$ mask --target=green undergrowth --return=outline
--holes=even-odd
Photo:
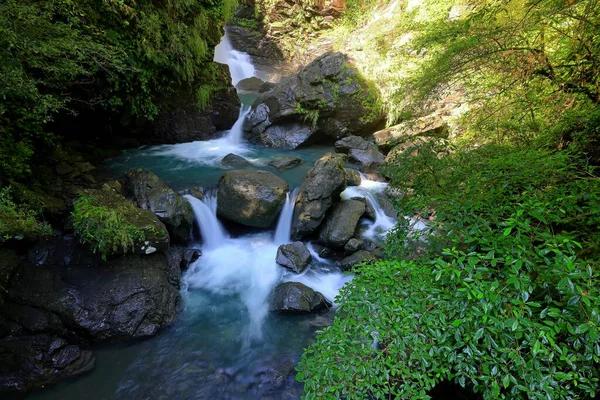
[[[340,307],[333,325],[318,333],[317,342],[306,350],[299,367],[298,379],[305,383],[305,399],[359,399],[370,398],[425,399],[436,383],[451,381],[482,395],[484,399],[579,399],[594,395],[598,387],[600,352],[600,289],[597,267],[600,257],[600,183],[594,168],[587,165],[585,160],[570,152],[507,146],[486,146],[458,151],[447,143],[432,141],[411,149],[385,166],[393,177],[392,185],[406,194],[398,205],[403,214],[429,217],[429,231],[418,240],[401,228],[388,237],[386,260],[357,267],[354,280],[343,288],[337,301]]]
[[[15,238],[33,240],[44,236],[48,236],[52,234],[52,230],[50,226],[41,220],[40,209],[33,208],[32,204],[36,204],[33,200],[27,203],[18,202],[14,199],[12,187],[8,186],[0,189],[0,244],[4,241]]]

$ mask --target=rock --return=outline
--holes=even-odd
[[[235,50],[242,51],[248,54],[251,58],[257,70],[268,74],[277,71],[284,60],[283,54],[279,47],[262,32],[256,31],[238,25],[228,24],[225,29],[230,39],[232,46]]]
[[[366,208],[363,202],[355,200],[347,200],[337,204],[325,220],[321,228],[319,235],[319,242],[329,247],[337,248],[344,247],[347,241],[354,236],[358,223]]]
[[[75,163],[75,167],[79,172],[83,173],[87,173],[97,168],[89,162],[77,162]]]
[[[170,247],[166,252],[167,256],[169,259],[169,264],[179,267],[181,271],[185,271],[189,268],[191,264],[198,260],[202,255],[201,250],[191,248],[175,247]]]
[[[315,143],[329,144],[340,138],[352,135],[368,135],[382,119],[383,115],[380,110],[379,92],[361,77],[349,62],[345,55],[339,52],[323,54],[305,67],[297,74],[278,83],[272,90],[259,96],[253,105],[244,123],[245,134],[250,140],[270,147],[295,148],[301,145]]]
[[[338,140],[335,144],[335,150],[340,153],[348,155],[348,160],[358,166],[363,171],[368,172],[377,171],[385,160],[385,156],[379,152],[376,145],[368,142],[362,138],[357,136],[349,136]]]
[[[385,251],[383,247],[379,244],[370,240],[366,239],[363,240],[362,250],[365,250],[371,253],[377,258],[383,258],[385,255]]]
[[[312,257],[306,246],[302,242],[298,241],[293,243],[280,246],[277,251],[276,262],[281,265],[297,273],[302,273],[308,266],[312,259]]]
[[[390,199],[386,194],[382,193],[377,193],[375,196],[379,206],[385,214],[389,217],[396,219],[398,218],[398,213],[396,210],[394,205]]]
[[[258,92],[262,87],[265,83],[262,79],[255,77],[251,77],[249,78],[243,79],[238,82],[236,86],[237,90],[240,91]]]
[[[73,172],[74,170],[74,168],[72,166],[65,162],[60,162],[56,167],[56,171],[58,175],[66,175]]]
[[[255,171],[235,170],[226,172],[221,178],[218,184],[217,209],[218,215],[231,221],[253,227],[268,228],[275,222],[283,206],[289,186],[285,181],[272,173],[265,171]]]
[[[70,254],[63,253],[68,246],[60,245],[61,241],[75,241],[71,235],[49,244],[48,255],[45,263],[40,266],[25,263],[16,271],[6,296],[7,302],[36,309],[38,313],[37,321],[22,322],[24,327],[30,330],[36,326],[49,327],[58,331],[57,320],[61,323],[71,336],[93,341],[140,338],[154,335],[160,328],[173,323],[181,300],[179,288],[181,271],[180,266],[174,263],[163,253],[155,253],[147,256],[129,255],[110,258],[107,262],[77,244]]]
[[[292,236],[296,240],[315,232],[318,228],[332,204],[334,199],[338,199],[340,193],[346,188],[346,176],[344,170],[344,156],[329,153],[316,161],[313,167],[307,174],[307,176],[301,186],[297,197],[292,229]]]
[[[90,351],[83,351],[78,346],[67,343],[64,339],[44,334],[16,337],[8,337],[0,340],[0,383],[0,393],[9,392],[24,391],[42,387],[58,380],[77,375],[90,370],[94,368],[95,360]]]
[[[359,171],[349,168],[344,168],[346,183],[347,186],[360,186],[361,182],[362,182],[362,178]]]
[[[352,238],[345,244],[344,248],[345,254],[348,255],[352,254],[356,252],[361,249],[363,245],[363,241],[359,239],[353,238]]]
[[[350,270],[354,266],[359,263],[377,260],[377,257],[370,252],[364,250],[360,250],[342,259],[339,264],[340,268],[344,271]]]
[[[321,293],[317,292],[301,283],[295,282],[286,282],[275,287],[270,297],[270,310],[279,313],[307,313],[323,311],[327,311],[332,305]]]
[[[287,169],[292,168],[302,163],[302,160],[299,158],[291,156],[282,156],[274,158],[267,164],[271,166],[278,169]]]
[[[242,157],[232,153],[228,153],[221,161],[221,164],[228,167],[240,168],[245,167],[251,165],[249,161]]]
[[[205,193],[203,189],[198,187],[193,187],[188,189],[189,194],[194,197],[200,200],[203,200],[205,196]]]
[[[139,208],[153,212],[167,228],[173,241],[180,243],[185,243],[189,242],[194,219],[194,214],[191,205],[175,191],[167,186],[160,178],[150,171],[142,169],[127,171],[125,185],[133,201]]]
[[[8,287],[16,270],[18,269],[21,264],[21,260],[15,252],[9,249],[4,248],[0,248],[0,306],[2,305]]]
[[[165,226],[152,211],[140,209],[113,190],[103,186],[103,189],[87,189],[80,192],[85,197],[93,199],[93,206],[100,209],[111,210],[118,210],[118,213],[122,219],[122,224],[131,225],[141,231],[144,237],[139,238],[134,238],[134,242],[131,248],[118,248],[111,254],[123,254],[128,252],[132,252],[136,254],[150,254],[158,250],[164,250],[168,248],[170,241],[169,234]]]
[[[373,135],[379,148],[386,153],[390,151],[395,146],[402,143],[413,140],[417,137],[447,138],[449,133],[448,124],[437,114],[432,114],[427,116],[413,120],[405,121],[401,123],[374,133]]]

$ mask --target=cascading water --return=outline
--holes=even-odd
[[[299,189],[300,188],[296,188],[295,190],[286,194],[286,200],[283,208],[281,212],[275,232],[274,237],[274,242],[279,245],[289,243],[291,240],[291,231],[292,221],[295,205],[296,200]]]
[[[248,54],[240,51],[234,50],[229,39],[227,31],[221,40],[221,42],[215,48],[214,61],[224,64],[228,64],[232,79],[232,83],[235,87],[241,80],[255,76],[256,71]]]
[[[216,214],[217,208],[217,201],[216,194],[208,192],[205,196],[204,200],[200,200],[190,195],[185,195],[184,197],[191,205],[195,215],[196,221],[198,223],[204,246],[209,249],[213,249],[218,247],[224,243],[227,237],[225,230],[217,218]]]

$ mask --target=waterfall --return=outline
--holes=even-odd
[[[204,245],[206,248],[213,249],[222,245],[227,238],[227,235],[224,228],[217,218],[216,214],[217,208],[217,198],[216,193],[207,192],[204,200],[200,200],[190,195],[184,195],[184,197],[191,205],[195,215],[196,222],[199,226]]]
[[[291,242],[291,228],[292,222],[296,199],[300,188],[296,188],[295,190],[286,194],[286,200],[283,208],[280,214],[274,236],[274,243],[278,245],[285,244]]]
[[[222,38],[220,43],[215,48],[214,61],[224,64],[228,64],[232,79],[232,83],[235,87],[239,81],[255,76],[256,71],[251,62],[250,56],[246,53],[234,50],[229,39],[227,32],[225,34]]]
[[[239,116],[235,123],[228,133],[224,138],[227,142],[229,146],[234,147],[242,142],[243,136],[243,124],[246,116],[250,111],[251,106],[245,105],[241,106]]]

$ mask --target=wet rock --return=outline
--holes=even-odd
[[[167,186],[160,178],[150,171],[143,169],[127,170],[125,186],[131,196],[133,201],[139,208],[153,212],[167,228],[173,241],[181,243],[186,243],[190,240],[191,230],[194,220],[194,214],[191,205],[175,191]]]
[[[2,305],[7,289],[13,277],[15,272],[21,264],[21,260],[15,252],[9,249],[4,248],[0,248],[0,305]]]
[[[293,243],[280,246],[277,251],[276,262],[281,265],[297,273],[302,273],[308,266],[312,259],[312,257],[306,246],[301,242],[298,241]]]
[[[165,252],[169,260],[169,264],[176,266],[182,271],[186,271],[190,266],[202,256],[202,252],[198,249],[179,247],[171,247]]]
[[[355,200],[348,200],[339,203],[335,206],[322,225],[319,235],[319,241],[326,246],[336,248],[344,247],[347,241],[354,236],[358,223],[365,210],[365,203]]]
[[[193,187],[188,189],[189,194],[194,197],[200,200],[203,200],[205,196],[205,192],[204,192],[203,188],[197,187]]]
[[[371,253],[376,257],[379,258],[383,258],[385,254],[385,251],[383,247],[379,244],[373,241],[364,238],[363,242],[362,249],[367,251]]]
[[[274,158],[267,164],[271,166],[278,169],[287,169],[292,168],[302,163],[302,160],[299,158],[291,156],[282,156]]]
[[[344,248],[345,254],[348,255],[352,254],[356,252],[361,249],[363,245],[363,241],[359,239],[355,238],[351,238],[345,245]]]
[[[41,387],[61,379],[77,375],[93,369],[95,360],[90,351],[83,351],[77,346],[67,343],[64,339],[44,334],[16,337],[11,337],[0,339],[0,386],[0,393],[23,391]]]
[[[398,218],[398,213],[396,210],[394,205],[389,197],[384,193],[378,193],[374,196],[377,201],[378,205],[386,216],[396,219]]]
[[[244,79],[243,79],[238,82],[236,86],[237,90],[240,91],[258,92],[265,83],[263,80],[257,77],[252,77]]]
[[[169,234],[165,226],[152,211],[138,208],[135,205],[113,190],[105,186],[101,189],[87,189],[82,191],[81,194],[92,199],[95,207],[103,208],[107,210],[117,210],[124,224],[132,225],[143,233],[143,237],[134,239],[133,248],[117,248],[112,254],[123,254],[128,252],[132,252],[136,254],[151,254],[159,250],[164,250],[168,248],[170,241]]]
[[[217,211],[220,216],[234,222],[253,227],[267,228],[273,225],[282,209],[289,186],[285,181],[272,173],[264,171],[255,171],[235,170],[226,172],[220,180],[218,186]]]
[[[349,168],[344,168],[346,183],[347,186],[360,186],[361,182],[362,182],[362,178],[359,171]]]
[[[292,230],[292,235],[294,239],[299,239],[309,234],[315,233],[333,203],[334,199],[338,199],[340,193],[346,188],[346,176],[344,170],[344,156],[329,153],[316,161],[313,167],[307,174],[307,176],[300,188],[296,202]]]
[[[336,152],[348,155],[348,160],[358,166],[363,171],[368,172],[377,171],[385,160],[385,156],[379,152],[376,145],[368,142],[362,138],[357,136],[349,136],[339,140],[335,144],[335,148]]]
[[[251,165],[249,161],[242,157],[232,153],[231,153],[227,155],[221,160],[221,164],[228,167],[239,168],[245,167]]]
[[[56,167],[56,171],[58,175],[66,175],[74,171],[74,169],[71,165],[66,162],[60,162]]]
[[[381,120],[383,115],[377,105],[379,101],[379,93],[362,78],[349,62],[345,55],[339,52],[323,54],[305,67],[296,75],[281,81],[273,89],[257,98],[245,120],[244,129],[249,139],[270,147],[295,148],[303,144],[318,143],[329,144],[340,138],[352,135],[368,135]]]
[[[351,255],[343,258],[339,264],[340,268],[345,271],[350,270],[354,266],[360,263],[365,262],[374,261],[378,258],[370,252],[363,250],[359,250]]]
[[[287,282],[277,285],[271,294],[269,302],[271,311],[282,313],[309,313],[323,311],[327,311],[332,305],[321,293],[317,292],[301,283],[295,282]]]

